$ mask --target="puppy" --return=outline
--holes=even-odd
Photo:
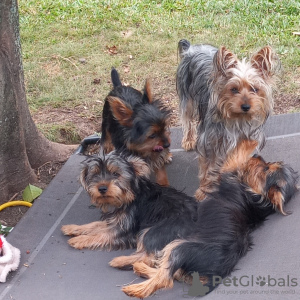
[[[109,153],[111,150],[115,149],[120,151],[125,149],[135,155],[143,158],[150,166],[151,170],[155,172],[156,178],[156,182],[163,186],[169,184],[165,168],[165,163],[171,162],[171,155],[169,151],[170,142],[169,119],[169,111],[163,107],[159,100],[153,100],[148,79],[143,93],[129,86],[122,85],[117,71],[113,68],[111,72],[111,77],[114,88],[106,98],[103,110],[102,134],[100,143],[103,147],[105,153]]]
[[[244,256],[252,245],[251,232],[271,214],[277,211],[286,216],[284,205],[295,195],[298,176],[290,167],[279,162],[267,163],[259,156],[248,158],[258,144],[255,142],[243,141],[231,154],[221,170],[215,191],[208,194],[206,199],[197,204],[197,217],[190,218],[178,216],[177,223],[181,225],[174,228],[174,224],[166,219],[163,230],[155,225],[139,236],[137,251],[130,256],[117,257],[110,262],[111,266],[124,269],[133,266],[135,273],[149,279],[141,283],[131,285],[121,288],[127,295],[139,298],[146,298],[159,289],[172,287],[174,279],[192,282],[195,271],[204,286],[204,291],[211,292],[220,282],[219,278],[223,278],[230,275],[240,258]],[[162,248],[161,239],[171,237],[177,237]]]
[[[178,47],[181,60],[177,72],[177,88],[180,101],[180,107],[183,130],[183,135],[182,145],[185,150],[190,150],[196,147],[199,154],[199,169],[200,186],[195,195],[198,200],[204,199],[207,192],[211,191],[211,184],[215,179],[219,169],[226,158],[227,153],[234,149],[240,140],[249,139],[258,141],[258,150],[264,146],[265,139],[263,131],[263,127],[273,108],[272,86],[275,72],[278,68],[279,62],[272,48],[268,46],[263,48],[252,56],[249,61],[238,59],[235,54],[223,47],[218,49],[210,45],[192,45],[186,40],[180,40]]]

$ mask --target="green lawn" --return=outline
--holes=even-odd
[[[152,79],[154,93],[176,109],[177,99],[174,77],[178,63],[177,44],[179,39],[186,38],[195,43],[209,43],[217,46],[224,45],[241,57],[248,56],[255,51],[268,44],[272,46],[278,54],[282,62],[283,69],[278,87],[280,93],[292,97],[299,97],[300,71],[300,37],[291,33],[300,30],[300,1],[273,0],[265,1],[250,0],[172,1],[134,1],[122,0],[106,1],[84,0],[19,0],[19,6],[21,37],[27,94],[27,98],[33,115],[49,108],[81,111],[82,117],[93,118],[101,115],[103,100],[110,89],[110,70],[113,65],[118,69],[124,82],[141,90],[147,77]],[[54,124],[45,120],[45,124],[38,125],[47,136],[49,131],[54,138],[52,125],[56,128],[63,125]]]

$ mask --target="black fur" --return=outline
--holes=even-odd
[[[126,191],[134,193],[134,201],[113,208],[108,212],[103,213],[101,219],[111,225],[111,220],[115,220],[113,232],[115,237],[111,244],[108,248],[113,250],[135,247],[137,239],[141,250],[150,256],[156,256],[154,264],[159,267],[164,259],[168,259],[164,263],[163,268],[167,268],[169,278],[173,279],[176,272],[181,269],[182,274],[189,275],[193,272],[198,272],[199,276],[208,278],[206,284],[211,292],[218,284],[213,284],[213,276],[224,278],[230,274],[241,257],[245,255],[252,245],[251,232],[279,207],[284,214],[282,207],[294,196],[297,190],[298,175],[288,166],[281,163],[266,163],[259,155],[252,159],[252,164],[248,163],[247,174],[241,174],[241,170],[224,173],[220,174],[216,191],[210,193],[204,201],[198,202],[193,198],[171,187],[163,187],[150,181],[145,174],[140,173],[142,160],[126,153],[113,152],[104,159],[95,157],[88,161],[82,172],[82,182],[87,190],[98,182],[112,181]],[[262,173],[256,175],[262,187],[261,194],[253,193],[253,187],[246,185],[243,181],[248,175],[253,176],[249,168],[258,164],[265,167],[251,169]],[[271,190],[279,191],[280,195],[281,206],[267,193]],[[181,242],[168,253],[165,249],[175,240]],[[121,173],[116,175],[111,174],[111,166],[117,166]],[[97,173],[93,169],[95,165],[98,169]],[[131,265],[121,267],[126,269]],[[118,176],[112,180],[112,176]]]
[[[128,162],[129,152],[123,153],[112,152],[104,159],[95,156],[86,161],[83,170],[85,176],[82,180],[87,189],[98,182],[113,179],[107,166],[116,165],[123,171],[119,176],[127,179],[126,186],[134,195],[134,200],[129,204],[122,205],[107,212],[103,212],[101,216],[101,221],[110,220],[117,216],[125,215],[124,221],[116,223],[116,227],[117,237],[110,248],[115,250],[134,247],[136,246],[136,237],[145,229],[151,228],[146,234],[147,238],[146,245],[149,253],[154,251],[158,248],[161,249],[167,244],[173,240],[179,238],[182,234],[186,234],[190,229],[189,228],[195,226],[195,222],[197,217],[197,204],[194,198],[188,196],[172,187],[164,187],[152,182],[144,176],[137,176],[131,163]],[[91,170],[95,165],[100,169],[96,174]],[[165,226],[172,224],[172,229]],[[158,229],[161,233],[158,237],[157,233]],[[121,186],[118,181],[114,184]]]
[[[103,110],[102,133],[101,140],[101,144],[105,143],[107,130],[111,136],[113,144],[116,150],[127,148],[125,144],[129,143],[140,144],[146,141],[146,137],[147,129],[151,126],[156,124],[160,127],[164,127],[167,119],[169,115],[169,111],[165,108],[162,107],[161,103],[157,100],[150,103],[150,100],[146,92],[143,93],[129,86],[122,85],[117,71],[113,68],[111,72],[112,81],[114,86],[113,90],[107,95],[110,96],[117,97],[123,101],[129,108],[133,110],[132,120],[133,122],[132,127],[124,127],[115,119],[111,111],[109,102],[106,99]],[[166,138],[164,144],[164,148],[168,148],[170,144]]]

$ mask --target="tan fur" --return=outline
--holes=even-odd
[[[197,140],[197,125],[195,121],[191,121],[193,118],[194,110],[193,103],[190,99],[186,105],[186,109],[181,112],[181,119],[183,130],[182,148],[186,151],[193,150],[195,149]]]
[[[156,181],[159,184],[163,186],[168,186],[169,184],[167,173],[165,167],[166,166],[164,166],[159,169],[153,170],[155,171]]]
[[[113,217],[105,221],[92,222],[88,224],[82,225],[65,225],[61,227],[62,232],[66,235],[73,235],[77,236],[68,240],[69,245],[77,249],[90,248],[92,249],[99,248],[110,250],[112,249],[118,237],[118,233],[116,229],[117,224],[122,230],[124,222],[126,222],[126,215],[122,214],[115,214]]]
[[[146,94],[148,98],[150,104],[151,103],[152,103],[153,100],[151,87],[151,83],[149,79],[147,79],[145,85],[144,91]]]
[[[243,169],[248,161],[255,150],[257,146],[257,141],[251,140],[242,140],[238,145],[228,156],[221,169],[221,173],[232,172],[237,169],[241,168]]]
[[[100,221],[98,222],[94,222],[89,224],[81,225],[66,225],[62,226],[62,232],[66,235],[75,235],[77,236],[68,240],[69,245],[77,249],[89,248],[93,249],[98,247],[108,249],[110,249],[113,242],[116,237],[116,234],[113,227],[108,225],[107,222]]]
[[[110,96],[109,95],[107,99],[110,105],[111,110],[114,116],[122,126],[131,127],[132,125],[132,120],[131,120],[133,112],[130,108],[126,106],[122,100],[116,97]]]
[[[183,240],[175,240],[167,245],[162,251],[162,256],[158,259],[157,263],[158,267],[157,272],[153,274],[154,271],[138,263],[137,263],[132,266],[138,270],[145,272],[142,274],[151,278],[139,284],[130,285],[126,287],[122,288],[122,289],[128,296],[140,298],[145,298],[149,296],[159,289],[164,288],[173,288],[173,280],[170,276],[168,266],[169,268],[169,258],[171,254],[172,250],[184,242]]]

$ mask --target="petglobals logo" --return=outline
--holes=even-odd
[[[223,287],[233,288],[237,287],[242,289],[238,292],[235,288],[233,292],[229,290],[224,289],[221,291],[217,291],[217,293],[226,294],[234,294],[238,293],[242,295],[243,294],[254,294],[254,291],[249,292],[246,288],[256,287],[258,288],[256,292],[258,293],[262,292],[266,294],[279,294],[279,290],[276,288],[288,288],[284,291],[281,290],[281,294],[285,294],[294,293],[294,289],[290,289],[298,286],[298,279],[289,275],[278,277],[273,276],[269,275],[263,276],[246,275],[238,277],[236,276],[223,278],[219,276],[213,276],[211,283],[212,289],[220,285],[223,285]],[[187,291],[183,285],[183,298],[193,297],[204,296],[209,293],[209,289],[206,285],[201,282],[199,274],[196,272],[191,273],[192,280],[192,284],[187,288]],[[264,288],[267,287],[268,289]]]
[[[283,276],[285,277],[276,278],[270,275],[264,276],[258,276],[250,275],[252,276],[243,275],[245,276],[235,277],[237,276],[223,278],[219,276],[213,276],[212,281],[212,285],[215,286],[222,284],[226,287],[252,287],[256,286],[281,287],[297,287],[298,285],[298,279],[289,275]]]

